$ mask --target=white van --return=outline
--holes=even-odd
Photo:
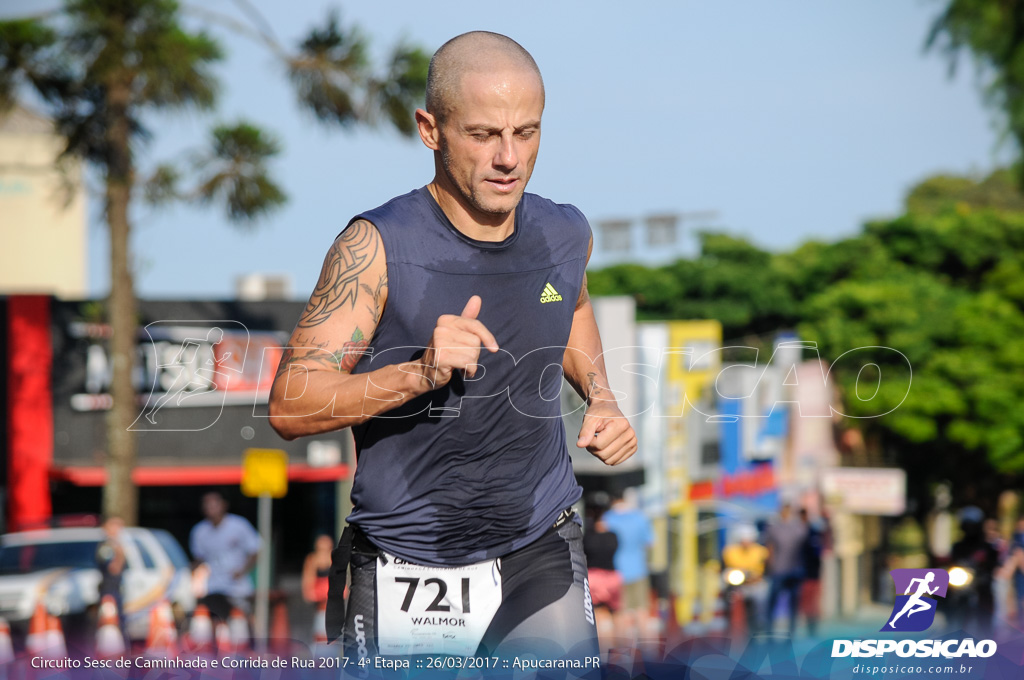
[[[98,603],[98,587],[101,579],[96,560],[97,547],[105,538],[102,528],[55,528],[0,535],[0,613],[18,632],[24,632],[39,602],[52,614],[62,618],[84,619],[92,606]],[[195,609],[195,598],[191,585],[191,571],[189,561],[176,539],[165,530],[126,527],[121,534],[126,561],[122,582],[126,631],[130,639],[145,639],[148,632],[150,612],[153,605],[164,599],[168,599],[179,618]]]

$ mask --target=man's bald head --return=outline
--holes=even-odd
[[[441,123],[455,106],[463,76],[469,73],[489,72],[510,69],[521,69],[535,73],[543,91],[543,81],[538,66],[528,51],[512,39],[500,34],[484,31],[473,31],[452,38],[437,50],[430,61],[426,90],[426,109]]]

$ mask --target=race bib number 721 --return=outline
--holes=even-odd
[[[501,602],[501,575],[497,559],[461,567],[441,568],[416,565],[382,552],[378,560],[376,577],[377,583],[378,645],[380,653],[387,655],[438,654],[469,656],[474,654]]]

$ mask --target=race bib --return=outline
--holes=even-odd
[[[377,564],[376,578],[378,629],[378,650],[384,655],[442,654],[456,656],[470,656],[475,654],[478,646],[501,602],[501,575],[498,559],[460,567],[442,568],[416,565],[381,551]]]

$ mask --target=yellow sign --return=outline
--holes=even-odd
[[[241,484],[242,493],[247,496],[254,497],[265,495],[275,498],[280,498],[285,496],[287,492],[288,469],[288,458],[286,452],[280,449],[262,449],[250,448],[245,451]]]
[[[684,623],[691,621],[701,591],[698,582],[699,567],[698,560],[697,507],[689,500],[690,482],[690,462],[686,456],[688,433],[685,426],[685,417],[699,402],[703,393],[711,386],[720,369],[720,350],[722,343],[722,328],[720,322],[713,320],[701,321],[668,321],[669,345],[676,353],[667,366],[668,398],[666,405],[667,447],[665,455],[666,492],[669,503],[669,514],[676,519],[679,532],[670,561],[675,566],[669,580],[677,595],[675,602],[677,621]]]

